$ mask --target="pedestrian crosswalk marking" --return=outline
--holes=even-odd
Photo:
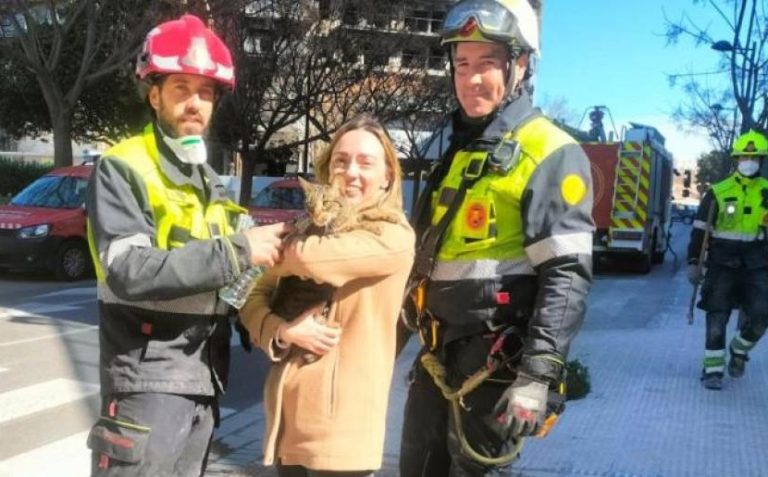
[[[11,341],[9,342],[0,343],[0,348],[4,347],[8,347],[38,341],[74,334],[86,332],[95,330],[99,327],[95,326],[88,326],[82,328],[39,336],[25,339]]]
[[[5,460],[0,461],[0,476],[7,477],[49,477],[53,475],[57,477],[84,477],[90,474],[90,452],[86,446],[88,431],[84,431]]]
[[[0,424],[12,420],[52,408],[98,393],[100,389],[98,385],[61,378],[56,379],[33,385],[0,394]],[[0,471],[0,475],[6,476]]]
[[[60,320],[54,319],[48,316],[29,312],[29,311],[10,308],[6,308],[0,307],[0,321],[7,320],[12,320],[16,318],[35,318],[50,324],[52,328],[58,330],[57,332],[48,334],[10,341],[0,342],[0,348],[13,346],[74,334],[92,331],[98,329],[98,326],[92,325],[86,325],[76,322],[65,320]]]
[[[86,296],[90,297],[95,300],[97,293],[97,289],[94,285],[94,287],[78,288],[68,288],[61,290],[44,294],[36,295],[36,299],[38,300],[42,298],[62,296],[72,296],[77,295]]]
[[[10,309],[12,313],[13,311],[25,313],[29,315],[44,315],[50,313],[55,313],[80,309],[82,307],[76,306],[71,306],[68,304],[55,304],[35,303],[31,303],[24,306],[24,310],[18,310]]]

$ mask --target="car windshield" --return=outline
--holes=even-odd
[[[304,209],[304,194],[300,187],[267,187],[260,192],[251,202],[252,207],[279,209]]]
[[[82,206],[85,198],[88,179],[64,176],[48,175],[38,179],[25,188],[11,200],[11,205],[31,207],[66,208],[77,208]]]

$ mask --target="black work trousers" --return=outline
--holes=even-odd
[[[417,359],[412,372],[406,405],[401,441],[399,470],[401,477],[499,477],[509,475],[511,464],[501,465],[489,465],[478,462],[469,457],[462,451],[449,401],[445,399],[429,374]],[[493,408],[503,392],[512,382],[512,372],[506,371],[498,373],[464,397],[461,412],[461,424],[467,440],[472,448],[484,456],[496,457],[509,453],[516,441],[502,439],[487,423],[492,418]],[[449,376],[453,377],[449,384],[456,389],[462,381],[483,365],[487,356],[487,350],[480,341],[470,339],[452,343],[446,349],[445,365]]]
[[[748,319],[741,325],[741,336],[748,341],[757,342],[763,335],[768,325],[768,268],[749,269],[725,267],[717,264],[711,264],[708,269],[702,289],[702,297],[699,307],[707,311],[706,320],[707,325],[706,340],[706,350],[721,350],[726,348],[726,328],[732,310],[740,306],[746,314]]]
[[[198,477],[203,475],[206,464],[212,436],[218,414],[217,398],[212,396],[192,396],[158,393],[121,393],[102,397],[102,416],[92,429],[88,439],[88,445],[92,450],[92,477]]]

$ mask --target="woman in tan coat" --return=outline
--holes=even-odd
[[[379,221],[380,235],[366,230],[355,230],[325,237],[312,236],[300,237],[286,244],[281,262],[262,277],[241,312],[241,319],[250,333],[252,340],[264,350],[273,362],[265,383],[264,406],[267,417],[264,444],[264,464],[276,464],[280,477],[348,476],[366,476],[381,467],[388,395],[395,357],[396,325],[406,281],[412,265],[414,250],[414,234],[402,212],[401,172],[394,148],[382,126],[369,116],[360,116],[339,129],[326,152],[317,161],[315,169],[318,181],[324,184],[343,177],[345,195],[359,210],[372,207],[393,209],[400,217],[399,223]],[[309,310],[295,321],[288,322],[271,312],[268,304],[279,277],[297,275],[336,287],[325,326],[312,318],[320,310]],[[302,350],[291,352],[297,346],[321,356],[316,362],[305,363]]]

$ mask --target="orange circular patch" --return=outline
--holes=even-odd
[[[478,229],[484,226],[487,220],[487,214],[485,208],[482,204],[475,203],[469,205],[466,215],[466,222],[467,226],[471,229]]]

